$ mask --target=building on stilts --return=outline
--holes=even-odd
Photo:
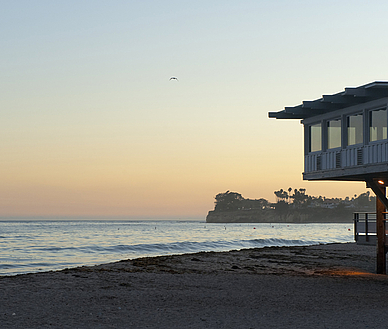
[[[376,81],[362,86],[346,88],[341,92],[310,101],[304,101],[299,105],[291,107],[285,107],[283,111],[269,112],[269,117],[279,119],[300,119],[304,127],[304,166],[303,179],[311,181],[327,180],[336,181],[362,181],[376,194],[376,213],[354,213],[356,243],[361,244],[377,244],[377,273],[386,274],[386,255],[388,240],[386,232],[386,220],[388,205],[388,201],[386,197],[386,186],[388,186],[388,148],[387,129],[388,117],[387,113],[388,103],[388,82],[382,81]]]

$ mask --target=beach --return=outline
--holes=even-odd
[[[204,252],[189,254],[132,259],[114,263],[56,271],[0,277],[0,318],[1,328],[380,328],[388,326],[388,314],[385,309],[388,302],[388,276],[375,274],[376,255],[374,247],[357,245],[352,243],[308,246],[278,247],[259,248],[225,252]]]

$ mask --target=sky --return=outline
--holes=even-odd
[[[374,81],[388,81],[387,1],[310,1],[150,0],[139,1],[59,0],[0,0],[0,141],[0,217],[151,218],[203,218],[214,206],[214,195],[228,190],[240,193],[247,198],[264,198],[275,202],[274,190],[305,187],[309,195],[343,198],[366,192],[365,184],[352,182],[303,182],[303,127],[298,120],[268,119],[268,113],[341,91],[346,87],[355,87]]]

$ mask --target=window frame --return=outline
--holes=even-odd
[[[381,107],[377,108],[371,109],[368,112],[368,139],[369,143],[373,143],[378,142],[385,140],[387,140],[388,136],[388,112],[387,107]],[[376,135],[377,135],[376,139],[372,139],[372,128],[374,128],[372,125],[373,121],[372,114],[384,110],[385,112],[385,126],[382,126],[383,129],[382,134],[382,138],[378,138],[379,132],[380,131],[376,131]],[[378,128],[378,126],[375,127]],[[384,130],[385,127],[385,132]]]
[[[365,121],[364,113],[362,112],[357,112],[359,113],[354,113],[346,115],[346,147],[352,147],[358,145],[362,145],[364,142],[364,119]],[[350,140],[349,136],[350,136],[349,132],[349,128],[353,128],[350,125],[350,118],[353,117],[360,117],[361,119],[361,124],[360,129],[361,135],[360,137],[361,141],[359,142],[357,142],[357,130],[355,132],[355,139],[354,137],[355,142],[351,144],[350,145]],[[354,126],[355,129],[357,129],[357,128],[358,127]]]
[[[309,124],[309,128],[308,130],[309,136],[309,140],[308,149],[309,153],[320,152],[324,151],[323,150],[323,142],[322,144],[323,138],[323,126],[322,122],[316,122],[318,123]],[[313,127],[320,128],[320,136],[319,145],[320,145],[319,149],[314,149],[313,151],[313,136],[315,136],[316,135],[312,133]],[[318,140],[317,143],[315,144],[318,144]]]
[[[327,135],[326,138],[327,146],[327,150],[331,150],[341,148],[342,146],[342,118],[340,117],[334,117],[336,118],[328,119],[326,122]],[[339,142],[339,145],[335,144],[334,146],[330,146],[331,142],[332,144],[331,138],[330,138],[333,133],[330,128],[339,128],[339,136],[334,136],[338,138],[333,139],[338,141],[336,142]],[[329,126],[330,122],[339,122],[339,126],[338,127],[336,126],[331,127]]]

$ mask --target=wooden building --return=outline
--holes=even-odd
[[[376,216],[377,248],[377,273],[385,273],[386,246],[385,223],[385,211],[388,206],[388,202],[385,191],[388,184],[388,142],[387,133],[388,117],[387,113],[388,101],[388,82],[377,81],[358,87],[346,88],[341,92],[331,95],[324,95],[319,99],[311,101],[304,101],[299,105],[292,107],[286,107],[283,111],[269,113],[269,118],[284,119],[300,119],[304,127],[304,165],[303,180],[363,181],[376,193]]]

